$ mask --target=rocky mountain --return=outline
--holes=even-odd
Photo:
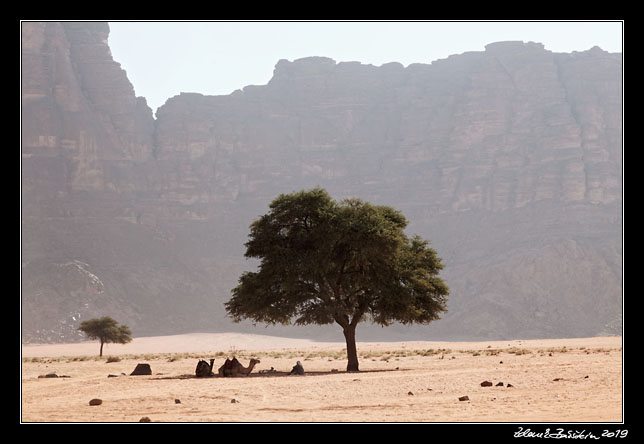
[[[153,116],[144,99],[136,96],[125,72],[110,54],[107,23],[32,23],[22,24],[22,273],[22,329],[24,342],[65,341],[80,337],[75,330],[81,320],[107,314],[130,326],[135,336],[233,330],[342,339],[336,328],[269,328],[232,324],[222,309],[241,273],[255,266],[242,258],[250,224],[278,194],[322,185],[335,198],[355,197],[400,209],[410,221],[409,232],[429,239],[445,263],[443,275],[451,290],[446,316],[429,326],[379,328],[363,324],[357,338],[476,339],[586,336],[622,333],[622,56],[596,49],[568,54],[552,53],[538,43],[504,42],[489,44],[484,51],[456,55],[428,64],[371,66],[357,62],[341,63],[322,57],[278,61],[268,85],[250,86],[223,97],[184,93],[169,99]]]

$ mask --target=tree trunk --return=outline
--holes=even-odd
[[[359,366],[356,345],[356,341],[355,334],[356,326],[350,325],[343,329],[346,342],[347,354],[348,362],[347,367],[347,371],[359,371]]]
[[[99,356],[102,357],[103,347],[104,343],[101,339],[100,344],[100,351]]]

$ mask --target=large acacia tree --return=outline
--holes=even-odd
[[[268,324],[338,324],[342,327],[347,347],[347,371],[359,371],[355,332],[357,324],[368,317],[372,322],[385,326],[394,322],[424,324],[439,319],[439,314],[444,311],[449,289],[438,275],[442,267],[440,259],[427,241],[417,236],[409,237],[404,233],[408,221],[401,213],[388,206],[376,206],[354,198],[335,203],[324,189],[316,189],[280,195],[269,206],[270,211],[252,223],[245,257],[259,259],[258,271],[246,272],[239,278],[239,285],[232,290],[232,297],[224,306],[235,323],[245,319]]]

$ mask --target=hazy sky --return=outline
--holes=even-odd
[[[430,63],[435,60],[469,51],[483,51],[486,44],[500,41],[517,40],[543,43],[546,49],[555,52],[584,51],[596,46],[610,52],[622,52],[623,23],[618,21],[601,22],[111,22],[109,42],[113,57],[126,70],[138,96],[144,96],[154,112],[168,99],[182,92],[196,92],[208,95],[227,95],[248,85],[264,85],[271,79],[275,65],[279,59],[293,60],[310,56],[327,56],[337,61],[356,61],[377,66],[395,61],[407,66],[412,63]]]

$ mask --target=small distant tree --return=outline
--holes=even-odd
[[[102,356],[103,346],[106,343],[116,343],[125,344],[131,342],[131,332],[128,326],[117,324],[119,323],[110,317],[106,316],[99,318],[95,318],[82,322],[78,329],[80,331],[84,332],[89,339],[98,339],[100,342],[100,351],[99,356]]]
[[[252,223],[245,257],[260,259],[258,272],[245,272],[239,279],[239,285],[232,290],[232,297],[225,305],[228,314],[237,322],[246,317],[256,322],[289,324],[293,318],[298,325],[336,323],[342,328],[347,347],[347,371],[359,371],[355,332],[357,324],[366,318],[385,327],[393,322],[425,324],[438,319],[441,312],[445,312],[449,289],[438,275],[443,266],[440,259],[427,241],[417,236],[408,237],[404,232],[408,220],[400,213],[389,206],[376,206],[357,199],[347,199],[337,204],[322,188],[279,196],[270,205],[270,211]]]

